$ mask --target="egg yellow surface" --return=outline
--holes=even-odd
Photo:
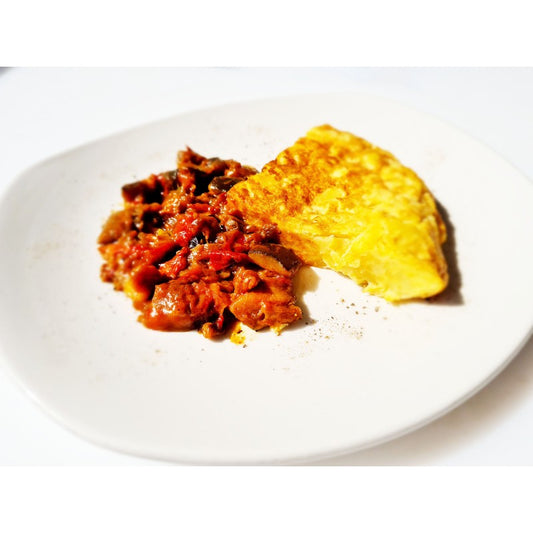
[[[446,287],[448,280],[447,264],[440,245],[446,240],[446,229],[432,195],[422,180],[410,169],[401,164],[393,155],[352,134],[324,125],[312,129],[292,146],[282,152],[259,173],[236,185],[228,193],[228,210],[240,213],[249,224],[262,225],[276,223],[280,231],[282,244],[291,248],[307,265],[330,268],[353,279],[368,292],[393,302],[436,295]]]

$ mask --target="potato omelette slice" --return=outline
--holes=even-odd
[[[352,278],[368,292],[393,302],[417,298],[426,298],[442,292],[448,281],[447,265],[440,245],[446,240],[446,228],[437,210],[434,198],[421,179],[411,170],[400,163],[392,154],[373,145],[365,140],[327,125],[312,129],[292,146],[282,152],[259,173],[236,185],[228,193],[228,210],[241,213],[249,225],[276,223],[280,231],[282,244],[290,248],[308,265],[329,268]]]

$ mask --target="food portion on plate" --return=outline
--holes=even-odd
[[[437,210],[433,196],[419,177],[391,154],[358,137],[326,125],[314,128],[292,146],[283,151],[259,173],[236,185],[228,194],[228,209],[242,216],[251,224],[275,223],[280,231],[281,243],[295,251],[305,264],[332,269],[353,279],[367,291],[393,302],[417,298],[426,298],[442,292],[448,283],[447,265],[441,247],[446,238],[446,228]]]
[[[431,194],[421,179],[389,153],[352,134],[322,125],[313,129],[258,172],[233,160],[208,159],[188,149],[179,153],[177,168],[122,187],[124,209],[111,214],[98,239],[100,252],[105,262],[100,277],[131,298],[143,324],[152,329],[175,331],[197,329],[208,338],[218,337],[240,322],[256,331],[268,327],[278,332],[303,316],[293,291],[293,278],[302,264],[332,269],[353,279],[367,291],[393,302],[433,296],[444,290],[448,281],[447,266],[441,247],[446,238],[446,229]]]
[[[268,327],[278,331],[302,317],[301,309],[296,305],[292,287],[294,276],[301,264],[295,253],[279,244],[279,232],[275,225],[268,223],[250,226],[237,216],[228,214],[225,208],[227,191],[237,183],[256,173],[254,169],[232,160],[208,159],[188,149],[179,153],[177,170],[154,175],[123,187],[124,209],[111,214],[104,226],[98,240],[100,252],[105,261],[101,270],[101,280],[113,283],[115,289],[124,291],[140,312],[140,321],[150,329],[173,331],[197,329],[208,339],[222,335],[238,321],[256,330]]]

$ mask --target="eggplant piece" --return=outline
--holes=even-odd
[[[267,327],[271,327],[278,331],[295,321],[299,320],[302,316],[302,312],[300,308],[292,302],[293,298],[289,292],[282,295],[275,295],[263,292],[259,292],[252,291],[240,295],[232,301],[229,307],[230,310],[237,319],[247,326],[257,331]]]
[[[194,181],[194,195],[198,196],[208,191],[212,180],[218,176],[222,176],[228,168],[228,162],[216,157],[207,159],[189,148],[187,150],[178,152],[178,169],[183,172],[185,170],[192,173]]]
[[[160,205],[156,203],[157,204],[139,204],[132,207],[133,223],[135,229],[140,232],[149,233],[153,233],[156,229],[161,227],[163,220],[160,214]]]
[[[156,285],[152,300],[144,308],[141,320],[145,326],[151,329],[171,331],[180,331],[193,329],[199,325],[213,318],[216,314],[214,296],[207,283],[202,280],[198,282],[189,284],[183,283],[179,280],[172,280],[168,282]]]
[[[248,253],[249,258],[252,262],[265,269],[279,274],[285,276],[290,276],[296,272],[301,265],[301,261],[293,251],[279,244],[267,243],[267,244],[254,245],[250,249]]]
[[[124,200],[129,203],[161,203],[165,195],[176,187],[177,177],[177,170],[173,170],[154,175],[142,180],[127,184],[122,187],[122,195]]]
[[[226,192],[230,190],[233,186],[245,179],[244,177],[236,176],[231,177],[229,176],[217,176],[211,180],[208,188],[212,192],[218,193],[222,192]]]
[[[161,191],[157,186],[155,180],[151,182],[146,180],[139,181],[127,184],[122,187],[122,195],[125,201],[129,203],[153,203],[161,201]]]
[[[226,170],[227,170],[228,166],[227,162],[217,157],[206,159],[199,164],[199,169],[203,172],[210,175],[223,175]]]

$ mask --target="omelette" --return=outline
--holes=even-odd
[[[292,249],[307,265],[331,269],[351,278],[367,292],[393,302],[433,296],[444,290],[448,282],[447,264],[441,248],[446,239],[446,229],[431,193],[415,172],[403,165],[390,153],[353,134],[324,125],[312,129],[265,166],[262,171],[237,184],[227,192],[227,209],[243,216],[248,224],[260,226],[275,223],[279,228],[281,244]]]

